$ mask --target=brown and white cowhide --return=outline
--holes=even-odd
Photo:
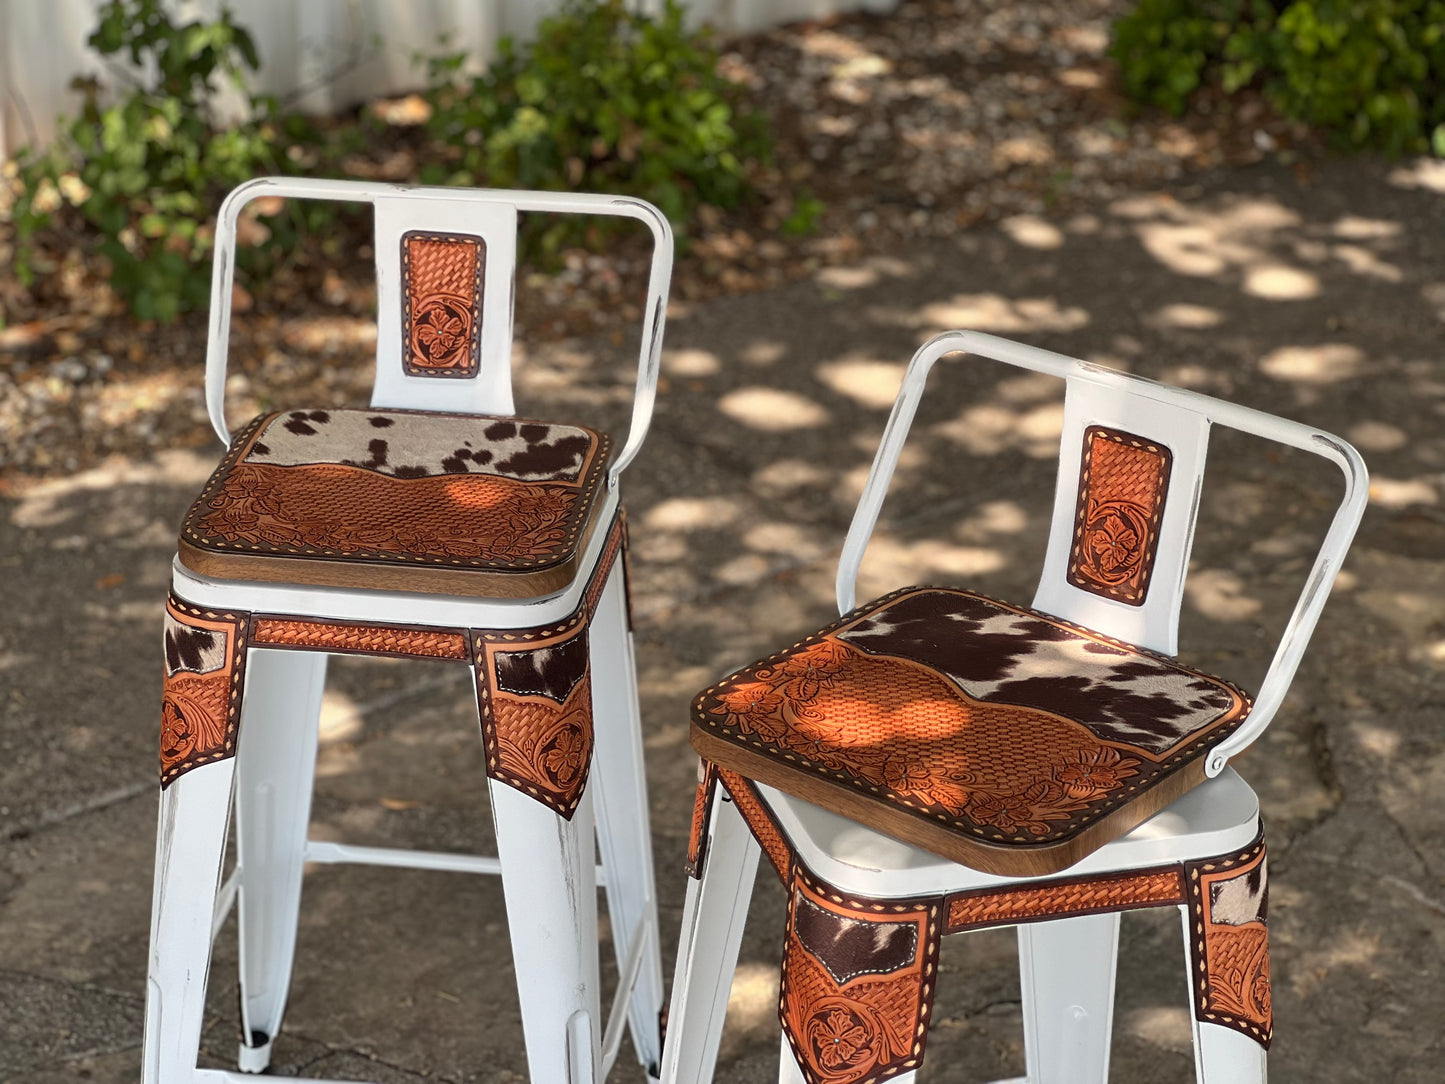
[[[836,633],[839,638],[868,653],[914,660],[950,679],[976,700],[1045,710],[1083,724],[1103,740],[1126,743],[1158,754],[1229,712],[1235,701],[1225,689],[1205,678],[1144,654],[1111,647],[1039,618],[1015,612],[981,598],[955,591],[927,590],[905,596]]]
[[[418,478],[452,474],[485,473],[525,481],[576,482],[583,472],[596,439],[583,429],[566,425],[509,419],[341,409],[296,411],[279,414],[267,424],[246,455],[243,462],[284,466],[339,464],[367,469],[398,478]]]
[[[167,612],[164,621],[164,645],[167,679],[182,671],[197,674],[207,674],[222,668],[227,662],[228,639],[225,632],[181,623]]]
[[[1241,926],[1254,922],[1267,922],[1268,905],[1267,860],[1255,866],[1242,876],[1212,882],[1209,886],[1210,922],[1221,925]]]

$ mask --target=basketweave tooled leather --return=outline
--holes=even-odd
[[[1074,536],[1066,580],[1082,590],[1131,605],[1143,605],[1157,554],[1159,535],[1173,453],[1164,445],[1118,430],[1095,425],[1085,429]]]
[[[857,1084],[865,1080],[883,1080],[917,1068],[922,1063],[935,987],[941,926],[939,899],[912,901],[851,899],[812,878],[800,865],[792,871],[780,995],[780,1017],[784,1032],[808,1084]]]
[[[474,377],[480,368],[480,340],[486,247],[482,237],[411,230],[401,237],[401,258],[403,282],[403,361],[405,373],[414,376],[462,378]]]
[[[467,593],[452,580],[434,583],[427,573],[445,570],[505,573],[513,584],[497,594],[543,594],[566,585],[568,570],[591,533],[610,442],[606,435],[584,427],[504,417],[345,409],[279,412],[258,417],[244,429],[188,514],[181,529],[181,561],[202,574],[348,586],[368,568],[385,568],[388,588]],[[256,558],[297,559],[273,573],[256,573]]]
[[[165,668],[160,745],[160,776],[162,789],[193,768],[235,756],[246,652],[246,615],[197,607],[171,595],[167,602],[164,629]]]
[[[429,658],[470,662],[472,655],[465,631],[458,629],[430,628],[413,626],[377,625],[363,622],[327,621],[312,618],[257,615],[252,620],[250,641],[253,646],[272,646],[303,650],[318,650],[330,653],[351,653],[406,658]]]
[[[472,639],[476,656],[475,675],[488,775],[526,793],[570,820],[581,800],[589,774],[594,741],[588,632],[590,621],[624,539],[623,519],[619,514],[609,528],[608,540],[576,612],[557,623],[532,629],[503,631],[472,630]]]
[[[1266,850],[1262,833],[1250,847],[1237,854],[1185,865],[1190,908],[1192,976],[1197,1019],[1240,1030],[1268,1049],[1272,1038],[1272,1007],[1268,942],[1268,890]]]
[[[693,706],[694,738],[704,756],[763,781],[859,820],[858,805],[902,811],[945,838],[964,836],[1008,851],[1069,840],[1203,754],[1237,727],[1249,710],[1250,700],[1232,684],[1055,618],[957,589],[907,588],[857,608],[833,625],[780,653],[740,670],[700,695]]]

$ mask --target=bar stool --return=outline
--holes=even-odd
[[[599,195],[404,187],[377,183],[265,178],[237,187],[222,204],[217,229],[206,374],[208,414],[229,451],[183,522],[166,616],[160,808],[143,1057],[146,1084],[246,1079],[241,1073],[196,1068],[211,943],[233,904],[239,910],[241,1071],[263,1072],[281,1025],[291,973],[304,862],[338,861],[501,874],[531,1077],[536,1084],[592,1084],[607,1077],[627,1023],[641,1064],[654,1077],[661,1053],[662,976],[625,566],[619,476],[642,447],[654,401],[673,252],[670,225],[655,207],[637,199]],[[307,839],[321,697],[328,653],[452,660],[470,667],[475,680],[498,853],[495,858],[323,843]],[[376,377],[369,408],[272,411],[231,435],[223,411],[238,214],[262,196],[362,202],[374,207],[378,314]],[[510,374],[518,212],[620,216],[644,223],[655,238],[630,431],[616,454],[609,436],[583,425],[515,418]],[[600,1015],[596,891],[604,883],[621,981],[605,1028]],[[236,869],[223,887],[220,878],[234,800]]]
[[[1107,1081],[1120,911],[1174,906],[1182,918],[1198,1080],[1203,1084],[1263,1084],[1272,1023],[1268,945],[1267,859],[1257,797],[1228,763],[1259,737],[1283,701],[1367,502],[1367,469],[1350,444],[1306,425],[985,334],[959,331],[937,336],[914,355],[855,513],[837,569],[838,621],[707,688],[694,702],[691,741],[704,760],[691,833],[690,873],[662,1075],[665,1084],[706,1084],[711,1078],[755,871],[762,853],[789,893],[780,1000],[782,1084],[868,1084],[912,1081],[924,1057],[943,935],[994,926],[1017,926],[1027,1075],[1008,1084],[1102,1084]],[[1067,387],[1053,516],[1039,588],[1029,608],[946,587],[907,587],[855,607],[856,576],[932,365],[954,351],[1063,379]],[[1322,456],[1343,473],[1344,491],[1257,697],[1176,661],[1178,623],[1211,427],[1217,423]]]

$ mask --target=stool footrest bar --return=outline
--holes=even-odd
[[[656,932],[648,921],[647,908],[633,928],[629,951],[613,998],[602,1043],[600,1080],[605,1080],[611,1071],[621,1045],[623,1030],[627,1017],[627,1001],[640,973],[646,947]]]
[[[235,902],[239,885],[240,871],[238,866],[227,879],[218,892],[215,903],[212,923],[211,942],[214,943]]]
[[[495,857],[399,848],[374,847],[315,840],[307,840],[304,860],[324,864],[346,863],[486,874],[501,874],[500,858]],[[597,866],[596,881],[599,886],[606,886],[603,867]],[[221,914],[216,923],[218,929],[225,916]],[[228,882],[233,896],[235,886]]]

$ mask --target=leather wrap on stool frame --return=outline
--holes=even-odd
[[[244,681],[248,615],[194,607],[172,594],[167,601],[164,634],[165,671],[160,744],[160,776],[163,789],[183,774],[201,765],[235,756]]]
[[[474,670],[488,775],[523,792],[570,819],[584,791],[594,745],[587,629],[605,584],[625,545],[625,517],[618,511],[592,575],[575,611],[559,623],[534,629],[500,631],[438,627],[386,625],[285,615],[211,611],[170,596],[165,631],[166,674],[161,735],[161,779],[163,788],[189,769],[235,755],[240,725],[245,658],[248,647],[468,662]]]
[[[989,927],[1170,905],[1190,907],[1195,1015],[1199,1021],[1233,1027],[1268,1049],[1271,1029],[1263,830],[1244,852],[1150,868],[1033,881],[921,899],[869,899],[842,892],[806,869],[752,781],[730,769],[714,769],[705,763],[701,789],[724,788],[789,893],[779,1012],[784,1033],[807,1084],[868,1084],[920,1066],[936,983],[940,936]],[[698,808],[711,808],[712,798],[699,793]]]
[[[576,612],[559,623],[527,630],[472,631],[478,701],[489,776],[522,791],[570,819],[582,797],[590,765],[594,740],[587,628],[612,566],[624,545],[625,529],[620,514],[609,530],[608,540]]]

